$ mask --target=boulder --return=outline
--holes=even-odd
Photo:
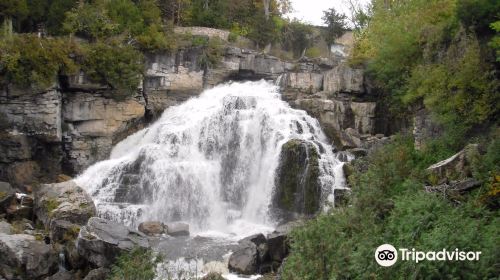
[[[258,267],[258,255],[257,246],[250,242],[243,247],[237,250],[230,255],[228,266],[231,271],[241,274],[247,275],[251,275],[257,273]]]
[[[258,253],[257,258],[258,256],[258,263],[261,264],[267,261],[268,261],[268,248],[267,241],[264,235],[262,234],[256,234],[245,238],[239,241],[239,244],[244,245],[250,244],[250,243],[255,245],[257,249]]]
[[[283,144],[280,156],[280,161],[276,173],[275,183],[276,187],[272,197],[274,211],[280,220],[288,220],[296,215],[310,215],[316,213],[320,207],[321,188],[318,180],[319,172],[319,155],[317,149],[312,143],[297,139],[293,139]]]
[[[128,251],[137,246],[145,248],[149,247],[149,241],[145,235],[124,225],[97,217],[93,217],[88,220],[88,224],[81,228],[77,241],[76,246],[80,255],[95,267],[107,267],[111,265],[119,254],[124,251]]]
[[[57,270],[57,253],[53,250],[51,246],[46,244],[42,241],[37,241],[33,235],[19,234],[9,235],[0,233],[0,275],[7,279],[39,279],[44,276],[47,276],[53,273]]]
[[[67,181],[62,183],[41,185],[35,194],[35,214],[37,217],[51,233],[51,238],[59,242],[65,236],[75,235],[76,228],[85,225],[90,217],[95,216],[96,210],[94,203],[87,193],[73,181]]]
[[[110,272],[110,270],[106,268],[101,267],[101,268],[94,269],[89,272],[85,277],[83,280],[98,280],[107,279],[107,277]]]
[[[181,222],[177,222],[173,223],[170,223],[166,224],[166,231],[168,235],[176,237],[179,236],[189,236],[190,232],[189,231],[189,224]]]
[[[462,150],[449,158],[432,165],[427,168],[429,182],[433,185],[437,185],[446,183],[450,181],[455,180],[464,179],[472,176],[471,165],[475,158],[479,157],[479,150],[477,144],[469,144]]]
[[[162,222],[154,221],[150,221],[148,222],[144,222],[140,224],[139,225],[138,230],[143,233],[149,236],[154,236],[163,234],[165,231],[165,227]]]

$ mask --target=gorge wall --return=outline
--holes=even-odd
[[[303,109],[319,120],[328,137],[341,149],[366,148],[385,140],[387,135],[406,127],[407,120],[396,122],[390,118],[366,81],[363,70],[350,68],[343,57],[334,55],[330,58],[304,59],[294,62],[286,62],[272,56],[251,50],[235,47],[225,47],[223,54],[216,65],[209,67],[200,63],[204,51],[202,47],[190,47],[171,54],[158,53],[146,55],[146,67],[143,82],[138,88],[137,95],[119,99],[114,98],[108,86],[90,83],[83,74],[62,79],[60,84],[43,91],[8,87],[0,91],[0,125],[2,129],[0,136],[0,181],[7,181],[20,188],[38,182],[53,182],[59,174],[75,175],[92,164],[108,157],[113,145],[158,117],[164,109],[198,95],[205,89],[230,80],[255,80],[260,79],[277,80],[283,91],[283,98],[296,108]]]

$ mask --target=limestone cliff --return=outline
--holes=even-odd
[[[8,87],[0,91],[0,125],[2,129],[0,136],[0,180],[8,181],[19,188],[40,181],[52,182],[59,173],[75,175],[90,165],[109,156],[112,146],[156,117],[165,109],[199,94],[205,89],[230,80],[250,80],[263,79],[277,81],[282,88],[283,98],[294,107],[303,109],[318,119],[327,134],[340,149],[367,147],[404,126],[405,122],[395,128],[377,98],[371,91],[365,78],[363,69],[354,69],[348,66],[343,56],[333,55],[329,58],[307,59],[291,62],[283,61],[275,57],[248,49],[226,46],[218,63],[209,67],[201,63],[203,49],[199,47],[190,47],[171,53],[146,54],[146,67],[142,85],[138,85],[137,95],[116,99],[106,85],[93,84],[87,80],[84,73],[74,76],[61,78],[59,84],[43,91],[23,90]]]

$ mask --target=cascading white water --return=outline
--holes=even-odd
[[[186,221],[196,230],[213,230],[229,232],[235,228],[248,232],[244,224],[272,225],[269,210],[281,148],[289,139],[300,139],[311,142],[320,152],[320,178],[324,199],[332,195],[333,188],[343,188],[342,164],[335,156],[317,120],[307,115],[304,111],[293,109],[285,102],[280,99],[279,88],[266,81],[230,83],[207,90],[198,97],[167,109],[159,119],[149,127],[133,134],[115,146],[109,160],[96,163],[75,180],[86,189],[96,202],[99,215],[130,224],[146,220],[175,221]]]

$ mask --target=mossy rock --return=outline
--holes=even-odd
[[[297,139],[292,139],[284,144],[280,156],[280,162],[276,173],[275,184],[275,190],[273,196],[273,205],[278,211],[280,218],[286,218],[291,214],[296,214],[309,215],[314,214],[320,209],[321,191],[321,186],[319,180],[320,171],[319,166],[319,154],[315,146],[311,143]]]

